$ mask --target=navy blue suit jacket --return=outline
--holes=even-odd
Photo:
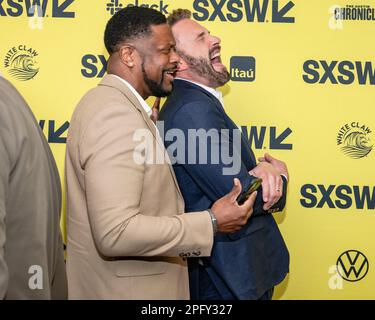
[[[223,175],[223,169],[231,166],[221,158],[216,162],[208,147],[208,164],[198,164],[198,158],[203,154],[197,142],[195,150],[188,141],[188,134],[191,129],[217,130],[228,129],[232,132],[239,129],[227,115],[218,99],[213,95],[201,87],[186,81],[175,79],[174,84],[174,89],[164,105],[159,115],[159,121],[164,121],[164,128],[165,134],[171,129],[178,129],[183,132],[186,140],[176,148],[178,138],[172,139],[170,134],[165,136],[164,142],[172,160],[177,162],[173,165],[185,202],[186,212],[200,211],[210,208],[216,200],[228,193],[233,186],[233,177],[239,178],[245,191],[253,178],[247,173],[256,166],[256,159],[245,136],[241,134],[240,146],[234,145],[233,134],[224,135],[229,141],[229,150],[224,138],[212,137],[209,141],[223,152],[235,157],[240,157],[239,161],[241,165],[237,173],[229,175]],[[262,193],[258,192],[252,216],[240,231],[230,234],[216,234],[211,256],[201,259],[213,283],[223,297],[239,299],[256,299],[284,279],[289,270],[289,253],[272,214],[263,210]],[[196,273],[194,269],[197,265],[197,259],[189,257],[189,268],[191,297],[196,297],[199,284],[195,278]],[[280,211],[285,207],[287,182],[284,179],[283,197],[271,208],[273,212]],[[181,145],[185,152],[181,156]]]

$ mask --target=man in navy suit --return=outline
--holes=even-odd
[[[189,258],[190,293],[192,299],[206,300],[215,299],[271,299],[274,286],[281,282],[289,271],[289,254],[272,213],[283,210],[286,200],[286,190],[288,174],[286,164],[266,154],[258,164],[247,140],[225,112],[221,93],[216,89],[229,81],[230,75],[220,59],[220,39],[211,35],[204,27],[190,19],[190,11],[180,9],[173,12],[168,19],[176,41],[177,51],[181,58],[172,93],[168,98],[159,115],[159,120],[164,121],[164,142],[169,153],[185,201],[186,211],[204,210],[210,208],[215,201],[229,191],[234,177],[239,178],[245,191],[255,177],[262,177],[262,191],[258,193],[252,216],[244,227],[239,231],[229,234],[216,233],[211,258]],[[202,147],[202,137],[206,139],[206,145]],[[199,143],[192,144],[192,139],[198,139]]]

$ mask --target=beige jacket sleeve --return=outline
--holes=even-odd
[[[82,134],[79,144],[79,159],[81,167],[84,171],[88,213],[91,226],[96,246],[104,256],[181,256],[185,252],[198,252],[203,256],[209,256],[213,242],[213,231],[210,217],[207,211],[190,214],[178,214],[178,212],[163,212],[159,215],[154,213],[140,211],[142,201],[168,201],[168,195],[164,196],[164,200],[142,198],[144,176],[153,164],[139,164],[134,161],[138,148],[139,142],[133,140],[133,133],[140,128],[148,128],[137,109],[114,102],[111,106],[106,106],[91,119]],[[152,188],[160,188],[161,194],[163,186],[157,180]],[[162,203],[158,203],[160,207],[162,212]]]

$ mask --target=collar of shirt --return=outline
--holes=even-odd
[[[127,85],[127,86],[133,94],[134,94],[148,116],[151,116],[152,112],[150,107],[149,106],[146,102],[134,88],[132,85],[122,78],[116,75],[112,74],[112,75],[120,80],[125,84]]]
[[[181,78],[176,77],[175,79],[181,80],[192,83],[199,86],[213,95],[219,100],[223,107],[224,109],[224,103],[223,99],[222,92],[213,88],[211,88],[200,83],[193,81]]]

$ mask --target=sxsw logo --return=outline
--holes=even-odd
[[[306,74],[303,74],[303,80],[309,84],[321,84],[330,83],[335,85],[339,84],[346,85],[352,84],[357,82],[360,85],[375,85],[375,70],[371,61],[362,62],[358,61],[353,62],[348,60],[342,61],[308,60],[303,63],[303,70]]]
[[[112,15],[113,15],[120,10],[126,7],[136,6],[150,8],[159,11],[165,15],[169,14],[168,10],[169,4],[165,4],[165,0],[157,1],[154,3],[146,3],[146,4],[138,0],[135,0],[130,3],[124,4],[126,3],[120,3],[123,1],[117,0],[111,0],[111,1],[107,3],[107,11]]]
[[[87,54],[82,57],[81,63],[83,67],[81,70],[81,74],[86,78],[102,78],[105,74],[107,67],[107,61],[104,55],[99,55]]]
[[[242,132],[250,147],[257,149],[283,150],[293,150],[293,145],[284,141],[291,135],[292,131],[289,127],[283,130],[277,129],[276,127],[272,126],[268,128],[264,126],[259,127],[255,126],[246,127],[248,126],[241,126]],[[266,137],[266,132],[268,137],[268,140]]]
[[[230,68],[231,80],[234,81],[238,81],[251,82],[255,80],[255,58],[253,57],[239,56],[233,56],[230,60]]]
[[[17,17],[24,15],[29,17],[33,17],[36,15],[39,17],[68,18],[75,18],[75,12],[68,10],[74,1],[75,0],[17,0],[19,1],[11,0],[0,0],[0,16],[4,16]],[[47,7],[49,9],[47,12]]]
[[[255,22],[290,23],[294,23],[295,19],[290,12],[294,6],[293,1],[265,0],[193,0],[193,7],[194,10],[193,15],[194,19],[198,21],[207,21],[238,22],[244,20],[248,22]]]
[[[312,184],[306,184],[301,187],[300,192],[302,197],[300,200],[301,205],[306,208],[321,208],[326,207],[330,208],[347,209],[354,207],[357,209],[364,209],[375,210],[375,186],[362,186],[353,185],[355,186],[343,185],[328,185],[328,186],[321,184],[316,185]]]

